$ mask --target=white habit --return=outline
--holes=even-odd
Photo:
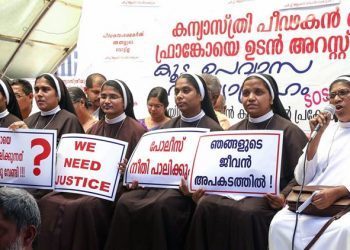
[[[316,154],[312,160],[306,162],[306,166],[305,185],[321,185],[338,186],[343,185],[350,191],[350,123],[332,122],[323,133]],[[291,249],[293,232],[295,223],[295,213],[290,211],[286,207],[276,214],[271,223],[269,234],[269,250],[277,250]],[[350,213],[348,213],[338,220],[334,221],[321,236],[311,249],[323,250],[335,249],[350,249]],[[298,220],[298,224],[294,242],[295,250],[304,249],[322,227],[329,219],[329,217],[319,217],[300,214]],[[303,168],[305,156],[305,146],[304,153],[300,158],[294,173],[298,184],[302,183]]]

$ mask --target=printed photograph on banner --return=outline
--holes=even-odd
[[[17,129],[14,133],[12,130],[5,128],[0,128],[0,186],[10,186],[26,188],[47,189],[53,189],[54,185],[56,152],[57,130],[22,129]]]
[[[190,191],[193,192],[199,189],[204,189],[206,193],[211,193],[221,195],[225,195],[232,194],[250,196],[264,196],[267,192],[278,196],[279,192],[279,187],[282,147],[283,145],[283,131],[269,130],[250,130],[248,131],[238,131],[214,132],[200,136],[191,173],[189,180]]]
[[[177,189],[182,178],[187,180],[190,174],[194,156],[200,134],[209,132],[209,129],[197,128],[177,128],[175,129],[164,129],[152,131],[145,134],[142,137],[128,162],[124,177],[124,185],[129,184],[136,180],[140,186],[145,187],[174,188]]]
[[[118,140],[94,135],[72,134],[64,134],[61,139],[57,151],[57,172],[55,180],[55,191],[76,193],[93,196],[104,199],[114,201],[120,177],[119,164],[124,159],[127,149],[128,143]]]

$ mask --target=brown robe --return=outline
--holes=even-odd
[[[241,249],[247,250],[268,249],[268,233],[270,222],[277,211],[271,208],[265,197],[248,197],[237,201],[223,196],[213,195],[206,195],[200,199],[198,203],[192,219],[187,241],[186,248],[190,250],[214,250],[218,249],[223,250],[233,249],[237,250]],[[251,123],[246,119],[232,126],[229,130],[243,130],[264,129],[283,130],[284,132],[281,168],[280,185],[280,189],[285,196],[290,190],[288,183],[293,183],[294,169],[305,145],[307,141],[307,137],[302,130],[291,122],[275,114],[269,123],[266,121],[257,124]]]
[[[20,121],[20,119],[16,116],[10,113],[8,115],[2,118],[0,118],[0,127],[4,128],[8,128],[11,124],[17,121]]]
[[[63,134],[72,133],[85,133],[77,117],[73,114],[66,110],[62,109],[57,113],[53,115],[43,116],[38,112],[30,116],[24,120],[28,127],[34,129],[50,129],[57,130],[57,143],[58,143]]]
[[[118,201],[115,210],[110,230],[105,249],[110,250],[116,249],[125,250],[154,250],[183,249],[190,221],[195,205],[191,198],[183,195],[179,190],[173,189],[166,189],[146,188],[125,192]],[[198,122],[188,123],[181,121],[180,117],[174,118],[164,125],[163,128],[195,127],[208,128],[214,131],[218,131],[222,130],[221,126],[206,115]]]
[[[52,192],[41,199],[39,203],[42,215],[42,226],[37,249],[48,250],[67,250],[78,250],[87,249],[92,250],[103,249],[108,233],[109,227],[112,217],[115,204],[113,202],[94,197],[77,194]],[[102,120],[98,121],[87,133],[118,139],[129,143],[126,157],[129,158],[138,141],[146,130],[134,119],[127,117],[124,121],[116,124],[107,124]],[[118,188],[116,199],[120,196],[120,188]]]

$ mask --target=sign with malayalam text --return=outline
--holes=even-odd
[[[200,137],[191,175],[189,179],[190,183],[189,187],[191,192],[201,188],[207,192],[221,195],[232,194],[238,194],[248,196],[262,196],[268,193],[279,194],[279,185],[281,158],[283,142],[283,131],[269,130],[249,130],[245,131],[237,131],[215,132],[209,133]]]
[[[56,146],[57,134],[56,130],[21,129],[16,130],[16,132],[6,128],[0,128],[0,185],[21,187],[43,189],[53,189],[54,182],[56,151]]]
[[[186,181],[190,173],[194,155],[199,136],[204,133],[209,131],[209,129],[197,128],[177,128],[175,129],[162,129],[149,132],[143,135],[132,155],[128,163],[124,179],[124,184],[132,183],[134,180],[138,181],[140,186],[149,187],[172,188],[178,188],[182,177],[183,177]]]

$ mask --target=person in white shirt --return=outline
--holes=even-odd
[[[312,202],[318,209],[324,209],[330,206],[340,198],[350,195],[350,170],[349,172],[350,160],[348,154],[350,151],[350,75],[345,75],[339,77],[331,83],[329,90],[329,95],[330,103],[336,107],[335,115],[339,121],[335,122],[331,121],[331,114],[322,111],[318,116],[310,120],[310,127],[312,132],[319,123],[321,127],[316,136],[309,144],[308,150],[304,149],[304,153],[300,157],[294,173],[297,183],[302,184],[304,177],[303,170],[305,158],[306,158],[305,171],[305,185],[319,185],[336,186],[333,188],[322,190],[312,198]],[[291,249],[296,216],[294,212],[289,211],[287,206],[276,214],[271,223],[269,234],[269,249]],[[314,244],[313,249],[350,249],[350,213],[347,213],[338,220],[334,221]],[[322,217],[300,214],[298,220],[294,241],[294,249],[304,249],[328,220],[331,217]]]

